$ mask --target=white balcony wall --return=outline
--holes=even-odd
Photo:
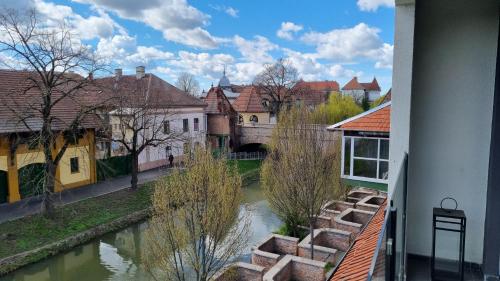
[[[457,0],[417,0],[415,15],[415,38],[411,35],[412,17],[412,6],[399,5],[397,9],[394,67],[393,109],[391,120],[391,176],[398,176],[392,171],[399,166],[405,151],[409,151],[407,249],[410,254],[430,256],[432,244],[432,208],[438,206],[442,198],[449,196],[454,197],[467,216],[466,261],[482,264],[485,209],[488,173],[492,112],[495,80],[495,72],[499,17],[498,0],[477,1]],[[446,252],[447,248],[456,247],[454,239],[445,239],[440,252],[452,258],[452,252]],[[388,190],[393,190],[396,179],[391,177]],[[403,4],[410,1],[397,1]],[[412,76],[408,75],[412,68]]]

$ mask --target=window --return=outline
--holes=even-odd
[[[170,134],[170,121],[164,121],[163,124],[163,133],[166,134]]]
[[[198,118],[194,118],[194,131],[199,131],[199,120]]]
[[[379,138],[357,137],[343,136],[343,145],[342,176],[345,178],[364,180],[375,182],[387,182],[388,176],[389,143],[388,138]]]
[[[183,119],[183,132],[189,132],[189,120],[187,119]]]
[[[79,173],[79,161],[78,157],[72,157],[74,158],[70,158],[70,166],[71,172],[72,174],[77,173]]]
[[[255,115],[251,115],[249,121],[252,122],[258,123],[258,117]]]

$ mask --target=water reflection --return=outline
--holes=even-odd
[[[0,281],[12,280],[27,281],[52,281],[87,280],[91,281],[102,280],[152,280],[148,273],[144,271],[141,261],[141,247],[144,242],[143,234],[148,224],[144,221],[117,232],[107,234],[87,244],[76,247],[68,252],[57,255],[37,263],[27,266],[0,279]],[[250,214],[252,233],[249,245],[241,259],[246,261],[250,261],[250,247],[268,235],[272,231],[279,227],[280,221],[270,209],[257,182],[244,189],[244,205],[239,209]]]

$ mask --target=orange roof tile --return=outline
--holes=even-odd
[[[379,91],[381,90],[377,80],[376,79],[375,77],[372,81],[373,82],[365,83],[359,83],[357,77],[353,77],[342,89],[343,90],[362,90]]]
[[[344,123],[337,127],[340,129],[348,131],[358,131],[381,132],[390,132],[390,118],[391,104],[387,105],[381,105],[379,109],[372,112],[368,114],[364,113],[358,115],[359,117],[354,116],[351,120]]]
[[[252,86],[253,87],[247,87],[243,88],[239,96],[233,104],[233,106],[237,112],[249,112],[254,113],[265,112],[269,112],[262,106],[262,100],[260,96],[257,92],[257,88]]]
[[[375,253],[380,233],[384,224],[384,220],[386,201],[385,201],[362,232],[358,236],[353,243],[350,249],[338,266],[330,281],[362,281],[366,281],[371,265],[372,259]]]

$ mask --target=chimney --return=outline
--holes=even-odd
[[[136,78],[139,79],[143,78],[145,75],[145,67],[143,66],[137,66],[136,69]]]
[[[122,74],[122,69],[120,68],[118,68],[114,70],[115,76],[116,79],[119,80],[117,79],[121,78]]]

